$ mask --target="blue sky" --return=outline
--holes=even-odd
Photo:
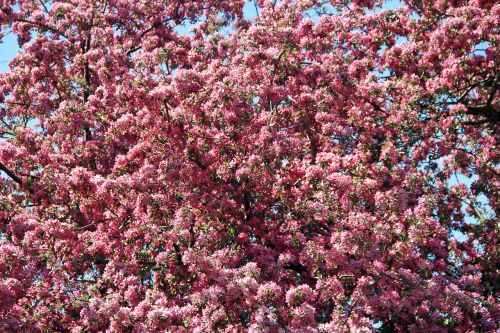
[[[7,63],[18,53],[19,49],[16,36],[12,34],[9,34],[2,39],[2,44],[0,44],[0,72],[7,72],[9,68]]]

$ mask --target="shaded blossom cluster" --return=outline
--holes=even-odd
[[[0,0],[1,33],[16,35],[21,49],[0,79],[0,332],[493,332],[500,324],[498,271],[499,133],[500,3],[486,0],[405,0],[388,4],[380,0],[202,0],[39,0]],[[255,7],[255,17],[248,18],[243,12]]]

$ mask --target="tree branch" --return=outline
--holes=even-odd
[[[57,29],[53,27],[47,25],[43,23],[37,22],[32,21],[24,19],[16,19],[15,21],[17,22],[29,24],[48,30],[61,36],[65,38],[66,39],[68,39],[66,35]]]
[[[467,106],[467,113],[471,115],[480,116],[482,116],[489,120],[489,122],[494,123],[496,123],[500,121],[500,112],[493,107],[493,106],[487,104],[485,105]]]
[[[292,270],[298,273],[300,273],[307,272],[308,270],[306,267],[301,264],[289,263],[284,263],[283,267],[288,270]]]
[[[5,165],[0,162],[0,170],[6,173],[13,181],[17,183],[21,186],[23,186],[23,183],[22,179],[9,170]]]

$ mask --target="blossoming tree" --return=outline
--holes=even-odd
[[[389,5],[373,0],[260,0],[247,4],[242,0],[0,0],[0,20],[3,34],[16,34],[21,49],[0,77],[0,332],[488,332],[498,329],[500,318],[498,272],[499,130],[500,6],[496,0],[407,0]],[[244,15],[243,7],[255,10],[255,18]]]

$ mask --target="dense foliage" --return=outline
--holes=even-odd
[[[498,329],[500,320],[498,223],[499,179],[499,122],[500,4],[493,0],[406,0],[399,3],[368,0],[261,0],[246,4],[244,0],[0,0],[1,32],[17,35],[21,50],[0,77],[0,249],[0,332],[486,332]]]

